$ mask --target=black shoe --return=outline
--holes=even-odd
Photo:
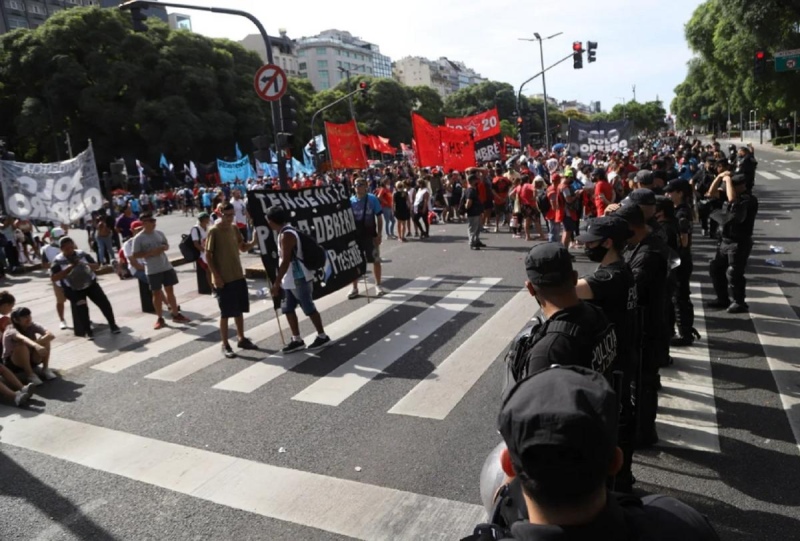
[[[239,349],[248,350],[257,350],[258,348],[259,347],[252,343],[250,339],[246,338],[243,339],[238,341],[237,346]]]
[[[305,349],[305,344],[303,340],[293,340],[280,351],[285,354],[286,354]]]
[[[476,242],[476,246],[480,248],[483,248],[488,247],[485,244],[479,241],[478,242],[477,244]]]
[[[680,347],[684,347],[691,346],[694,341],[694,336],[690,334],[687,335],[683,334],[681,335],[672,337],[670,343],[671,346]]]
[[[749,307],[745,302],[740,303],[734,302],[727,307],[727,312],[732,314],[745,313],[749,312]]]
[[[706,307],[714,309],[723,309],[728,308],[731,304],[729,300],[725,299],[725,300],[717,298],[717,299],[710,301],[706,302]]]
[[[474,245],[470,245],[470,249],[473,250],[480,250],[480,246]]]
[[[322,336],[318,335],[312,343],[312,344],[308,346],[308,349],[316,349],[321,347],[331,341],[330,337],[326,335]]]
[[[111,325],[110,326],[110,332],[113,334],[119,334],[121,333],[121,329],[115,324]]]
[[[237,357],[236,353],[233,350],[229,344],[222,344],[222,347],[221,347],[223,355],[227,358],[233,358]]]
[[[644,434],[640,435],[637,442],[636,449],[643,449],[651,447],[658,443],[659,439],[655,426],[653,426],[651,430],[646,429]]]

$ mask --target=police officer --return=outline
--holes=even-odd
[[[619,444],[623,452],[623,466],[615,479],[614,491],[630,492],[635,481],[631,469],[634,448],[635,428],[634,405],[631,389],[639,371],[639,353],[641,346],[641,332],[638,308],[636,284],[632,273],[622,256],[627,240],[632,234],[623,218],[611,215],[598,218],[591,222],[586,232],[577,238],[584,246],[584,251],[591,262],[599,263],[599,267],[591,274],[579,280],[576,288],[578,297],[600,307],[614,326],[617,336],[617,359],[613,369],[620,371],[622,376],[619,386],[621,409]]]
[[[667,302],[667,289],[663,285],[668,278],[669,266],[667,254],[669,250],[661,239],[650,231],[640,205],[627,203],[617,211],[617,215],[625,219],[633,234],[629,239],[624,258],[632,271],[637,289],[637,298],[642,310],[642,324],[641,375],[636,386],[637,419],[638,427],[637,439],[640,446],[645,447],[655,444],[658,440],[655,424],[657,410],[659,379],[659,368],[669,363],[669,342],[671,331],[664,323],[668,321]]]
[[[697,197],[697,209],[698,215],[701,225],[703,237],[713,236],[709,228],[712,226],[716,228],[716,223],[712,221],[709,224],[709,217],[712,211],[717,209],[712,208],[712,204],[718,205],[720,200],[708,198],[707,193],[716,175],[716,163],[712,154],[708,154],[705,159],[704,164],[693,177],[692,181]]]
[[[736,173],[741,173],[745,176],[746,192],[752,192],[755,181],[756,170],[758,163],[753,154],[751,146],[741,146],[739,149],[737,162]]]
[[[587,367],[610,376],[617,353],[617,337],[613,326],[600,308],[581,301],[576,293],[577,273],[573,269],[570,254],[564,246],[556,243],[544,243],[533,247],[525,259],[525,266],[528,278],[525,284],[529,292],[540,305],[545,321],[523,332],[512,344],[507,355],[508,375],[508,387],[515,382],[553,363],[554,358],[570,363]]]
[[[605,485],[607,477],[616,474],[622,462],[622,451],[617,447],[618,399],[604,377],[581,367],[553,366],[517,383],[504,401],[498,419],[498,427],[507,447],[499,456],[508,484],[498,491],[504,496],[509,485],[519,483],[525,519],[509,524],[481,524],[466,541],[494,539],[535,540],[564,540],[573,539],[675,541],[718,541],[719,537],[703,515],[676,499],[660,495],[652,495],[641,498],[609,492]],[[510,502],[502,497],[497,503],[498,509]]]
[[[666,192],[675,207],[674,220],[677,230],[677,250],[680,260],[680,264],[675,271],[676,286],[673,295],[672,302],[674,310],[677,335],[672,339],[671,346],[689,346],[699,335],[693,327],[694,323],[694,311],[690,296],[690,282],[693,269],[693,263],[691,250],[692,244],[692,229],[693,213],[689,204],[691,200],[692,188],[690,184],[683,180],[675,180],[670,182],[666,188]]]
[[[712,308],[727,308],[728,313],[740,313],[747,312],[749,308],[745,300],[745,292],[746,280],[744,274],[746,265],[753,246],[753,232],[756,215],[758,211],[758,199],[747,191],[747,176],[741,172],[733,175],[719,175],[709,191],[713,194],[718,193],[718,186],[723,183],[728,202],[723,209],[714,212],[711,218],[719,223],[720,229],[716,254],[710,264],[710,273],[717,298],[707,304]]]

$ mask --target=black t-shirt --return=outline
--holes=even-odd
[[[635,358],[633,348],[638,341],[634,335],[638,326],[635,320],[638,306],[638,294],[635,281],[631,270],[622,259],[608,265],[602,265],[592,274],[584,277],[592,291],[593,299],[586,301],[601,308],[610,322],[614,324],[617,340],[617,366],[625,370],[633,368],[631,364]]]
[[[605,374],[609,373],[616,359],[617,341],[615,332],[609,320],[600,308],[581,301],[576,305],[557,312],[542,325],[546,325],[561,321],[572,323],[578,326],[580,332],[578,337],[560,332],[546,332],[537,339],[525,356],[527,370],[527,374],[532,374],[553,364],[575,365],[586,367]]]
[[[471,200],[472,202],[471,206],[467,210],[466,214],[471,217],[480,216],[483,212],[484,208],[483,204],[480,200],[477,188],[468,188],[465,196],[467,200]]]
[[[514,523],[511,528],[511,537],[506,540],[531,541],[635,541],[639,540],[656,541],[719,541],[719,537],[704,516],[691,507],[673,498],[660,495],[653,495],[642,498],[641,502],[636,498],[610,494],[607,505],[595,519],[588,524],[577,526],[538,525],[523,521]]]
[[[643,239],[638,245],[626,249],[624,257],[633,275],[636,284],[638,301],[643,311],[644,326],[643,331],[645,344],[648,337],[658,337],[663,338],[671,331],[666,324],[667,290],[665,284],[668,276],[669,264],[666,254],[669,250],[663,241],[651,233]]]

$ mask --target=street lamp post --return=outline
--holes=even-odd
[[[617,97],[617,99],[622,101],[623,111],[623,120],[627,119],[626,118],[626,99],[623,97]]]
[[[347,81],[348,93],[350,93],[350,97],[348,98],[350,111],[351,113],[351,118],[355,121],[355,116],[353,103],[352,99],[351,74],[350,69],[340,66],[336,69],[341,72],[346,74]],[[353,66],[356,68],[365,68],[364,64],[359,66]]]
[[[543,116],[545,136],[545,147],[549,152],[550,146],[550,135],[548,113],[547,109],[548,105],[547,91],[546,88],[545,68],[543,54],[543,41],[552,39],[564,33],[562,32],[558,32],[543,39],[539,33],[535,32],[534,33],[535,40],[539,42],[540,48],[540,58],[541,64],[544,102],[543,107]],[[525,41],[534,41],[529,39],[522,39]]]

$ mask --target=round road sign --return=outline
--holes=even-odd
[[[254,87],[256,92],[260,98],[266,101],[277,101],[284,95],[287,89],[287,77],[285,73],[279,66],[272,64],[268,64],[261,67],[257,72],[254,79]]]

